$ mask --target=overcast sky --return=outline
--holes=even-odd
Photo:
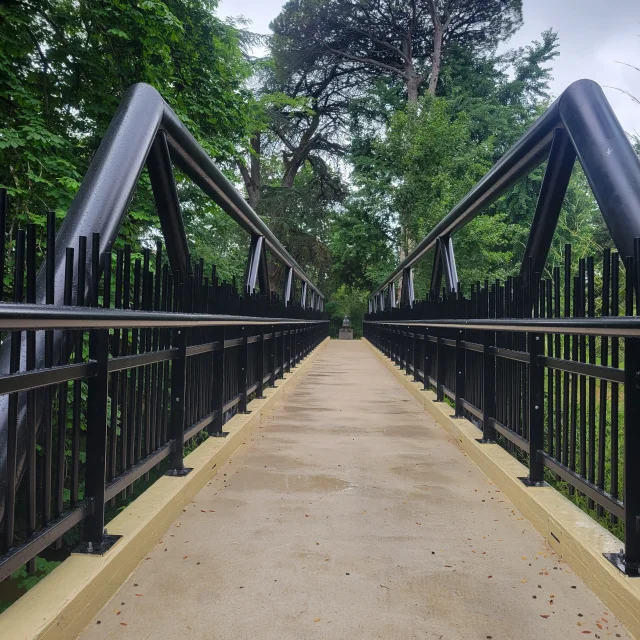
[[[572,82],[581,78],[590,78],[602,85],[606,94],[623,125],[629,131],[640,133],[640,105],[618,91],[606,87],[617,87],[628,91],[640,99],[640,72],[618,63],[622,61],[640,68],[640,0],[524,0],[524,25],[509,42],[506,48],[523,46],[538,37],[542,31],[551,27],[560,34],[560,54],[553,67],[552,92],[557,96]],[[221,0],[218,14],[222,17],[241,15],[250,20],[252,30],[261,33],[269,33],[268,24],[279,12],[284,3],[280,0]]]

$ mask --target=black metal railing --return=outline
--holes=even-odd
[[[82,551],[102,554],[113,541],[103,527],[108,516],[161,473],[183,476],[185,448],[202,434],[224,438],[224,424],[294,367],[329,334],[322,293],[210,159],[152,87],[136,84],[126,95],[59,230],[52,212],[48,216],[45,234],[31,224],[8,241],[4,234],[9,208],[6,190],[0,190],[0,543],[0,581],[25,564],[29,573],[35,569],[35,557],[49,548],[79,543]],[[206,273],[203,261],[192,263],[183,224],[172,161],[249,234],[251,242],[243,286],[219,281],[214,267]],[[145,163],[148,169],[164,241],[134,251],[130,246],[115,248],[119,229]],[[282,296],[271,290],[267,253],[286,268]]]
[[[640,434],[635,423],[640,410],[640,162],[597,84],[582,80],[572,85],[457,207],[436,226],[377,291],[371,294],[363,335],[409,374],[435,391],[437,401],[451,401],[457,417],[465,417],[478,426],[482,442],[498,442],[528,465],[527,484],[534,486],[549,481],[614,530],[626,542],[624,551],[607,557],[629,575],[638,575],[640,568]],[[520,274],[495,283],[475,283],[466,297],[458,280],[451,235],[549,157]],[[605,250],[601,264],[590,258],[572,261],[570,244],[565,247],[564,267],[550,267],[549,278],[541,278],[576,157],[581,162],[618,251]],[[412,268],[431,249],[435,250],[432,277],[425,300],[416,300]]]
[[[82,522],[84,540],[95,551],[102,551],[109,539],[104,533],[105,513],[109,503],[132,492],[134,483],[145,478],[164,461],[170,474],[184,474],[184,446],[205,430],[210,436],[224,436],[223,425],[236,413],[246,411],[248,401],[290,371],[327,335],[328,324],[320,311],[283,304],[278,296],[240,296],[231,285],[219,282],[213,273],[206,279],[200,262],[185,280],[170,274],[159,243],[154,253],[145,248],[142,259],[132,259],[129,247],[107,256],[106,269],[90,287],[90,298],[82,300],[84,268],[75,281],[69,268],[64,297],[71,306],[40,305],[21,302],[26,274],[27,291],[34,277],[36,256],[33,243],[24,241],[35,233],[32,227],[18,235],[14,264],[14,303],[0,304],[0,337],[10,340],[10,370],[0,377],[0,396],[7,399],[6,475],[3,482],[4,508],[0,523],[0,581],[24,564],[33,569],[33,558]],[[37,343],[44,343],[45,362],[36,367],[35,352]],[[22,415],[26,428],[26,441],[20,443],[17,426]],[[17,462],[20,449],[26,450],[23,475],[19,473]],[[86,249],[86,238],[78,239],[81,253]],[[74,249],[66,253],[71,264]]]

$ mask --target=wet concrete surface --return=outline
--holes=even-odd
[[[125,639],[250,640],[349,639],[439,639],[628,638],[624,628],[545,543],[526,520],[433,421],[361,342],[334,341],[322,352],[294,393],[280,404],[172,526],[120,590],[81,636],[82,640]]]

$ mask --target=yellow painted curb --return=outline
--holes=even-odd
[[[497,444],[480,444],[477,440],[481,433],[469,420],[454,418],[454,410],[445,403],[436,401],[435,393],[423,390],[423,383],[415,382],[367,340],[362,339],[379,359],[449,435],[490,480],[509,498],[556,552],[621,621],[635,638],[640,638],[640,578],[627,578],[603,557],[602,553],[619,551],[622,545],[620,541],[552,487],[530,488],[525,486],[519,479],[528,475],[528,469]]]
[[[248,407],[250,414],[234,416],[225,426],[230,435],[224,439],[210,438],[185,458],[185,466],[194,468],[185,478],[163,476],[107,525],[109,533],[124,536],[105,556],[73,555],[0,616],[0,638],[8,640],[71,640],[77,636],[116,592],[185,507],[237,450],[278,401],[291,392],[303,378],[313,361],[330,340],[326,339],[292,372],[276,382],[276,387],[264,389],[265,399],[253,400]]]

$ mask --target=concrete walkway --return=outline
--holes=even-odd
[[[200,494],[80,638],[84,639],[201,640],[401,639],[494,640],[628,637],[624,629],[533,529],[385,369],[362,342],[333,342],[321,353],[306,378]]]

